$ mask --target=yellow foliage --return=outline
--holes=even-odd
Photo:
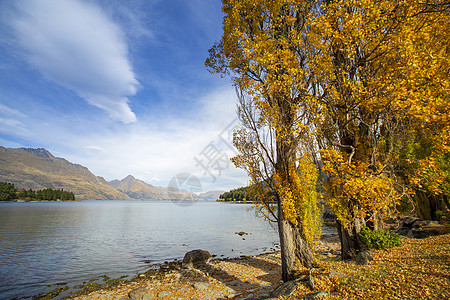
[[[394,187],[395,182],[386,174],[380,170],[381,166],[376,166],[375,168],[367,163],[361,162],[351,163],[340,153],[333,149],[327,149],[321,151],[322,158],[324,163],[323,169],[327,174],[329,178],[329,187],[331,195],[328,203],[332,208],[340,222],[346,227],[353,218],[365,218],[375,211],[379,212],[389,207],[395,206],[396,201],[401,196]],[[378,172],[373,170],[378,168]]]
[[[299,160],[298,169],[293,164],[289,168],[289,174],[286,179],[282,179],[285,175],[278,172],[274,172],[273,179],[275,192],[279,195],[281,205],[285,218],[295,225],[301,224],[304,236],[312,248],[316,245],[320,238],[322,230],[322,222],[319,209],[317,205],[317,191],[316,186],[318,175],[317,167],[308,157],[302,156]]]

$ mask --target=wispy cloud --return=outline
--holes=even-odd
[[[0,116],[0,133],[6,134],[10,135],[8,134],[14,133],[15,135],[22,136],[29,136],[30,132],[23,123],[15,119],[11,118],[4,118]]]
[[[21,117],[25,117],[25,114],[15,109],[8,107],[8,106],[1,103],[0,104],[0,114],[4,115],[5,116],[12,116]]]
[[[6,134],[8,135],[13,134],[19,136],[25,137],[30,136],[30,132],[27,127],[20,119],[25,118],[26,115],[19,111],[15,109],[9,107],[1,103],[0,104],[0,133]]]
[[[136,121],[136,116],[129,106],[129,97],[135,95],[139,84],[128,59],[128,50],[121,28],[117,25],[97,6],[91,3],[74,0],[28,0],[16,2],[20,13],[12,21],[12,25],[16,33],[18,42],[31,65],[49,79],[61,85],[74,91],[89,103],[107,112],[111,118],[127,123]]]

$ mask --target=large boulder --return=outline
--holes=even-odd
[[[440,235],[442,234],[446,234],[450,232],[450,228],[442,224],[440,224],[436,221],[420,220],[418,220],[413,223],[413,228],[411,228],[408,233],[407,236],[411,238],[426,238],[432,236]]]
[[[427,220],[416,220],[412,225],[413,228],[421,228],[430,224],[431,221]],[[435,221],[434,223],[436,223]]]
[[[400,224],[398,228],[395,231],[401,235],[405,236],[412,237],[412,232],[411,230],[415,222],[420,220],[419,218],[415,217],[407,217],[401,220],[400,219]]]
[[[193,250],[186,253],[183,259],[182,264],[182,268],[187,269],[191,269],[200,267],[205,265],[211,261],[212,257],[211,255],[208,251],[204,250],[196,249],[198,250]]]
[[[411,228],[415,222],[419,220],[419,218],[415,217],[408,217],[403,220],[403,225],[404,227],[408,227]]]

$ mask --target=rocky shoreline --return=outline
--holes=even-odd
[[[173,262],[160,265],[158,269],[152,269],[139,275],[131,281],[108,287],[87,294],[74,297],[71,299],[130,299],[134,300],[169,299],[266,299],[270,297],[270,293],[281,283],[281,264],[280,251],[253,256],[242,256],[238,258],[216,259],[211,261],[207,264],[188,269],[182,268],[181,262]],[[323,238],[318,244],[316,254],[321,258],[336,258],[341,254],[338,235],[331,235]]]

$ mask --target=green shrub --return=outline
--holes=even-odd
[[[367,227],[363,227],[359,234],[360,240],[370,248],[383,249],[402,245],[401,244],[400,239],[400,235],[394,232],[383,230],[372,230]]]

